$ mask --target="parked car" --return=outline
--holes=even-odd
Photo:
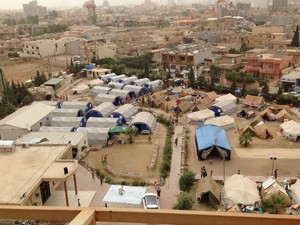
[[[142,202],[144,210],[145,209],[158,209],[160,208],[159,203],[159,199],[157,195],[158,194],[152,193],[145,193],[142,198]]]

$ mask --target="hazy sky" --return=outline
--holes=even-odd
[[[38,0],[38,5],[49,7],[63,7],[67,8],[73,6],[82,7],[83,5],[87,0]],[[0,0],[0,9],[21,9],[23,8],[23,4],[26,3],[30,2],[32,0]],[[115,5],[136,4],[140,4],[144,2],[144,0],[108,0],[112,6]],[[96,5],[101,5],[103,4],[103,0],[95,0]],[[153,2],[160,2],[164,4],[168,1],[166,0],[153,0]]]

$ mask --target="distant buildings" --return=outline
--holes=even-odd
[[[39,17],[45,17],[47,14],[47,8],[42,6],[39,6],[36,0],[34,1],[32,1],[27,4],[23,4],[23,9],[25,16],[33,16],[37,15]]]
[[[273,0],[273,11],[281,10],[282,9],[288,6],[288,0]]]
[[[268,4],[268,0],[251,0],[251,8],[256,8],[267,9]]]

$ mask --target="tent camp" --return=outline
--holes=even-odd
[[[199,125],[203,125],[206,120],[212,118],[214,118],[215,112],[209,109],[205,109],[203,110],[202,110],[190,113],[187,116],[187,123]]]
[[[32,105],[40,103],[47,105],[56,107],[57,108],[61,108],[61,104],[63,104],[59,101],[34,101],[32,104]]]
[[[297,182],[292,185],[291,186],[291,190],[294,194],[294,197],[297,203],[300,203],[300,179],[298,179],[295,181]]]
[[[86,123],[84,118],[80,117],[53,117],[50,124],[51,127],[81,127],[85,127]]]
[[[196,194],[199,203],[200,202],[205,202],[211,205],[219,205],[220,203],[221,186],[217,182],[212,179],[212,177],[207,176],[203,178],[202,177],[199,181],[198,179]]]
[[[236,103],[237,99],[235,96],[230,93],[229,94],[223,95],[219,97],[216,98],[215,101],[218,102],[225,100],[229,100],[233,102],[234,103]]]
[[[90,90],[89,86],[86,84],[80,84],[71,89],[73,95],[74,94],[81,94],[88,93]]]
[[[258,138],[262,139],[266,139],[273,138],[273,134],[271,133],[269,129],[264,122],[261,122],[259,123],[253,127],[255,132],[255,134]]]
[[[139,79],[131,81],[129,84],[139,86],[143,86],[145,84],[150,82],[151,81],[147,78],[141,78],[143,79]]]
[[[124,104],[114,111],[112,114],[114,118],[118,118],[122,120],[122,123],[129,123],[132,118],[132,117],[138,113],[138,111],[136,107],[130,104]]]
[[[277,113],[275,117],[277,121],[281,122],[285,121],[289,121],[292,120],[292,116],[291,115],[286,109],[282,109],[281,111]]]
[[[123,74],[121,75],[115,76],[108,79],[107,78],[107,83],[112,82],[119,82],[123,80],[121,79],[127,78],[127,76]]]
[[[56,127],[42,126],[41,128],[40,126],[39,132],[73,132],[77,129],[74,127]]]
[[[211,110],[215,112],[215,117],[218,117],[222,115],[220,114],[226,115],[230,115],[236,112],[237,112],[237,107],[235,103],[230,100],[225,100],[217,102],[210,107],[208,108]]]
[[[110,138],[109,133],[109,128],[104,128],[86,127],[79,127],[77,130],[77,132],[82,132],[87,133],[89,145],[96,146],[106,147]]]
[[[220,127],[213,125],[209,124],[197,128],[195,137],[197,154],[199,161],[200,159],[205,160],[208,156],[213,150],[217,150],[218,154],[223,158],[227,159],[228,161],[230,158],[231,152],[231,148],[229,143],[224,129]]]
[[[110,87],[106,87],[96,86],[92,88],[91,92],[92,96],[95,96],[99,94],[108,94],[111,89]]]
[[[255,136],[255,132],[253,128],[248,121],[244,121],[238,125],[238,131],[241,135],[242,134],[249,132],[253,138]]]
[[[118,76],[114,73],[109,73],[111,74],[108,74],[101,76],[102,81],[106,83],[108,83],[112,80],[109,78],[112,78]]]
[[[91,127],[106,128],[110,128],[118,125],[118,118],[111,118],[95,117],[91,117],[87,120],[86,127]]]
[[[180,92],[179,96],[181,97],[190,96],[196,92],[191,88],[187,88],[189,89],[184,89]]]
[[[244,118],[248,119],[254,117],[255,115],[255,113],[253,109],[249,107],[250,108],[245,108],[239,111],[237,114],[238,117]]]
[[[96,86],[103,86],[104,84],[104,82],[102,80],[98,79],[94,79],[90,81],[86,84],[89,86],[90,90],[91,89]]]
[[[259,193],[257,187],[257,183],[242,175],[235,174],[229,178],[225,180],[223,192],[222,201],[225,205],[234,205],[238,204],[249,205],[253,205],[260,200]]]
[[[188,112],[191,108],[192,107],[190,101],[181,101],[179,105],[178,106],[178,111],[182,114]]]
[[[273,177],[268,177],[267,179],[262,182],[262,184],[261,195],[262,195],[264,200],[268,200],[272,195],[281,196],[283,199],[284,197],[284,206],[289,206],[293,203],[292,202],[284,187]]]
[[[118,83],[128,84],[133,81],[138,80],[139,79],[135,76],[130,76],[132,77],[123,78],[117,82],[120,82]]]
[[[122,98],[120,96],[116,95],[100,94],[99,94],[95,97],[94,104],[97,106],[101,105],[103,103],[108,102],[114,104],[115,106],[120,105],[120,104],[122,100]]]
[[[209,98],[209,99],[212,103],[212,101],[216,101],[215,100],[218,96],[213,90],[212,92],[206,93],[205,92],[205,96],[203,96],[208,98]]]
[[[106,85],[110,88],[115,89],[123,89],[125,85],[125,84],[117,82],[110,82]]]
[[[61,106],[62,109],[80,109],[84,112],[88,112],[93,107],[91,102],[76,102],[64,101]]]
[[[136,97],[142,96],[148,93],[150,91],[146,88],[141,86],[129,85],[125,85],[127,86],[124,86],[123,90],[134,91],[136,96],[138,96]]]
[[[300,136],[300,124],[294,121],[295,120],[290,120],[290,121],[282,123],[280,126],[281,129],[284,136],[289,139],[292,140],[297,141]]]
[[[142,86],[146,87],[148,90],[152,90],[154,92],[161,91],[163,86],[163,81],[161,80],[154,80],[156,81],[152,81],[147,83]]]
[[[90,118],[91,117],[109,117],[113,111],[117,108],[113,103],[109,102],[105,102],[101,104],[90,110],[86,115],[86,119]]]
[[[84,114],[83,110],[79,109],[68,109],[62,108],[64,109],[55,109],[53,112],[53,117],[82,117]]]
[[[209,119],[204,122],[205,125],[210,124],[215,125],[221,127],[226,130],[230,129],[235,127],[235,119],[232,117],[225,115],[226,116],[222,116],[214,118]]]
[[[157,122],[155,118],[151,113],[147,112],[140,112],[136,114],[130,123],[129,126],[133,127],[133,126],[137,128],[139,133],[144,134],[153,134],[155,131],[157,126]]]
[[[244,100],[243,103],[244,105],[253,106],[251,107],[256,107],[256,108],[261,106],[265,104],[265,101],[263,97],[261,96],[259,96],[247,95]]]
[[[269,108],[264,109],[263,111],[261,111],[259,115],[261,116],[263,120],[268,121],[273,121],[277,118],[275,116]]]
[[[136,98],[136,95],[134,91],[127,90],[113,89],[109,92],[109,96],[110,95],[120,96],[122,99],[126,99],[131,98],[131,99]]]

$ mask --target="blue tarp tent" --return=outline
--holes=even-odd
[[[197,155],[199,160],[205,160],[208,156],[214,149],[218,151],[219,155],[227,160],[231,159],[230,158],[231,152],[231,147],[229,143],[224,129],[220,127],[213,125],[209,124],[197,128],[195,138]]]

